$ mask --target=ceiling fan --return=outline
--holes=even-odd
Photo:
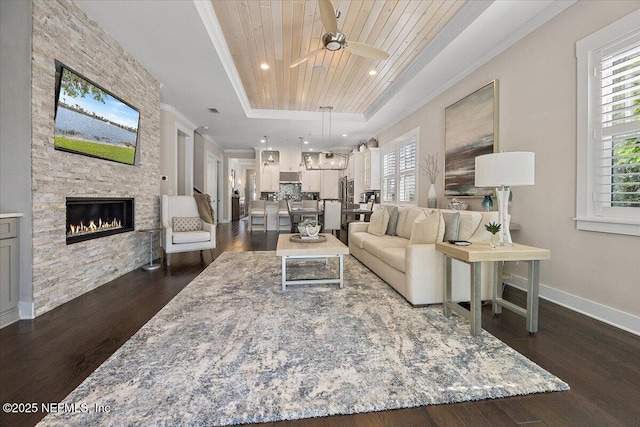
[[[323,46],[292,62],[289,68],[294,68],[325,50],[333,51],[337,51],[343,48],[353,54],[369,58],[382,60],[389,57],[388,53],[380,49],[363,43],[347,41],[346,36],[337,30],[337,22],[336,13],[331,0],[318,0],[319,8],[322,22],[327,33],[323,35],[322,40]]]

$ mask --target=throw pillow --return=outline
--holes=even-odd
[[[174,217],[172,223],[172,227],[174,232],[198,231],[202,229],[201,224],[201,219],[198,217]]]
[[[386,232],[387,235],[395,236],[396,235],[396,231],[398,219],[398,208],[395,206],[387,205],[386,208],[389,214],[389,221]]]
[[[409,244],[426,244],[435,243],[440,240],[437,238],[443,234],[440,231],[440,227],[442,216],[440,212],[435,212],[429,215],[422,211],[416,218],[413,223]],[[444,221],[442,221],[443,225]]]
[[[444,237],[444,241],[453,240],[457,240],[459,235],[460,215],[458,212],[452,213],[443,212],[442,215],[444,220],[445,226]]]
[[[376,207],[371,216],[369,225],[367,231],[371,234],[380,237],[384,236],[388,225],[389,219],[389,215],[387,210],[383,207]]]

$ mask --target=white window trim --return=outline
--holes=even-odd
[[[419,179],[418,166],[420,157],[419,156],[419,149],[420,145],[419,140],[420,128],[418,127],[408,132],[386,144],[381,147],[381,154],[380,159],[381,163],[380,167],[381,173],[381,191],[383,191],[384,174],[383,165],[384,154],[391,151],[396,151],[396,169],[395,167],[396,181],[395,198],[393,202],[382,202],[385,203],[389,203],[407,205],[418,205],[419,201]],[[415,140],[416,147],[415,162],[415,200],[399,202],[400,170],[400,156],[399,149],[401,145]]]
[[[637,209],[638,216],[628,217],[619,217],[599,215],[592,197],[595,185],[594,180],[594,146],[596,142],[593,136],[595,131],[594,121],[595,95],[593,85],[594,52],[631,33],[637,31],[640,20],[640,9],[584,38],[576,43],[577,69],[577,180],[576,228],[581,230],[640,236],[640,208],[621,208],[625,209]]]

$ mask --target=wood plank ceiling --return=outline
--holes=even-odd
[[[335,52],[325,51],[297,67],[290,69],[291,62],[322,46],[321,39],[324,33],[316,0],[211,0],[220,25],[252,108],[281,110],[318,111],[319,106],[332,106],[337,113],[363,113],[404,70],[461,8],[466,0],[333,0],[334,7],[339,11],[338,28],[349,40],[366,43],[384,50],[392,56],[386,60],[373,60],[351,54],[343,49]],[[261,69],[262,62],[270,65],[268,70]],[[369,75],[370,70],[378,71],[374,76]]]

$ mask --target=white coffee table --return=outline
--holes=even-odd
[[[328,240],[324,242],[310,243],[299,243],[290,241],[291,234],[280,234],[278,240],[276,250],[276,255],[282,257],[282,290],[286,290],[286,286],[291,285],[316,284],[323,283],[323,284],[334,283],[339,284],[340,288],[344,288],[344,271],[343,256],[349,254],[349,249],[339,240],[331,234],[323,234]],[[292,260],[303,260],[318,259],[321,258],[339,258],[339,278],[288,280],[286,275],[287,267],[287,261]]]

